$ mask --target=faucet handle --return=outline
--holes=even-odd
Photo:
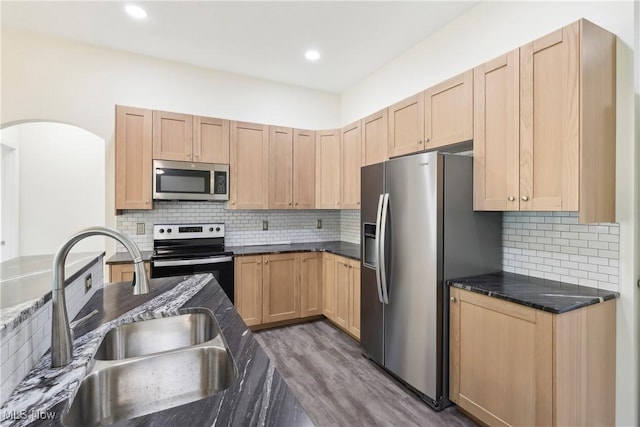
[[[98,310],[94,309],[93,311],[79,319],[74,321],[70,323],[70,329],[73,337],[75,337],[75,329],[85,323],[90,319],[97,314],[98,314]]]

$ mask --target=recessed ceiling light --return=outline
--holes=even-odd
[[[126,5],[125,10],[128,14],[134,18],[139,19],[145,19],[147,16],[147,12],[142,8],[136,5]]]
[[[305,52],[305,58],[310,61],[317,61],[320,57],[320,53],[316,50],[309,50]]]

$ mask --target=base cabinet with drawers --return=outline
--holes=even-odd
[[[494,426],[528,425],[533,426],[600,425],[615,425],[615,339],[616,301],[612,300],[560,314],[554,314],[510,302],[451,287],[450,316],[450,399],[462,409],[484,423]]]

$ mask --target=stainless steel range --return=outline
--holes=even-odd
[[[233,304],[234,298],[234,276],[233,253],[226,251],[224,242],[225,230],[224,223],[201,223],[199,224],[158,224],[153,226],[154,244],[154,250],[151,260],[151,277],[155,278],[196,274],[201,273],[212,273]]]

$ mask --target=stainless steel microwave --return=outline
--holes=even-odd
[[[229,165],[225,164],[201,163],[177,161],[153,160],[153,198],[157,200],[190,200],[227,201],[229,197]]]

